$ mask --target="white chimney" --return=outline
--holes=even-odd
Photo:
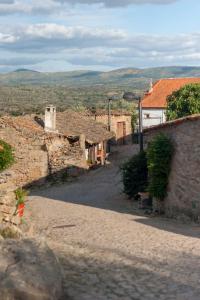
[[[45,112],[45,131],[54,132],[56,131],[56,107],[52,105],[50,105],[46,107]]]
[[[149,93],[152,93],[153,91],[153,79],[150,79],[150,86]]]

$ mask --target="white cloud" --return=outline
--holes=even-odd
[[[35,60],[44,61],[48,59],[52,61],[56,60],[68,62],[74,65],[92,66],[92,65],[120,67],[121,66],[135,66],[140,67],[147,66],[182,63],[189,64],[199,63],[200,43],[200,33],[170,35],[170,36],[139,34],[129,34],[122,30],[98,28],[80,27],[81,26],[71,27],[51,23],[47,24],[39,24],[31,25],[14,29],[5,30],[0,33],[0,45],[1,51],[6,51],[17,58],[23,54],[26,58],[27,65],[29,57]]]
[[[96,4],[103,5],[107,7],[122,7],[127,6],[132,4],[139,5],[150,4],[159,5],[170,4],[181,0],[47,0],[43,1],[37,0],[0,0],[0,15],[19,14],[49,14],[62,13],[64,8],[66,11],[70,9],[64,5],[67,4],[74,5],[79,4],[83,4],[92,5]]]
[[[62,50],[68,48],[78,48],[95,47],[99,46],[103,44],[112,47],[113,43],[119,44],[129,36],[123,31],[114,29],[106,30],[100,28],[74,27],[67,27],[62,25],[52,24],[36,24],[34,25],[30,25],[26,27],[21,27],[17,29],[12,32],[6,33],[0,33],[0,47],[11,51],[34,52],[39,52],[45,50],[49,52],[57,50],[57,51]]]
[[[83,4],[103,4],[108,7],[121,7],[133,4],[134,5],[152,4],[156,5],[157,4],[161,5],[166,4],[170,4],[178,1],[180,0],[54,0],[63,3],[77,4],[75,3]]]
[[[43,1],[37,0],[32,0],[28,2],[27,1],[19,0],[0,0],[0,15],[19,14],[41,14],[39,15],[46,14],[50,14],[61,11],[63,6],[62,4],[53,0],[47,0]]]

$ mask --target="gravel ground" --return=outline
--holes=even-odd
[[[31,212],[31,220],[34,224],[34,231],[41,236],[45,236],[49,244],[57,255],[63,267],[64,287],[66,295],[63,299],[84,300],[97,300],[118,299],[127,300],[131,299],[138,300],[200,300],[200,228],[196,225],[186,225],[162,218],[148,218],[137,214],[132,203],[121,193],[122,185],[120,181],[119,164],[138,149],[127,146],[118,149],[113,155],[110,164],[100,169],[95,170],[80,178],[76,182],[59,185],[36,191],[30,198],[28,207]]]

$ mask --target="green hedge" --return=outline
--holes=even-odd
[[[14,163],[14,159],[13,150],[11,146],[5,142],[1,140],[0,141],[0,172],[1,172],[9,167]]]
[[[168,179],[170,171],[171,161],[173,153],[173,146],[171,140],[166,136],[162,134],[158,134],[152,141],[149,145],[147,151],[147,159],[148,171],[149,181],[148,190],[152,196],[160,200],[162,200],[166,197],[167,193]]]
[[[147,186],[148,173],[147,166],[146,152],[142,152],[134,156],[127,162],[122,165],[121,169],[122,173],[122,177],[124,188],[124,193],[126,193],[130,198],[134,198],[138,193],[139,192],[143,192],[146,190]]]

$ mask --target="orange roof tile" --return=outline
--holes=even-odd
[[[166,108],[167,106],[167,96],[171,95],[175,90],[179,90],[182,87],[188,84],[195,83],[200,83],[200,78],[178,78],[174,79],[162,79],[158,81],[154,84],[152,92],[145,95],[142,101],[142,107],[145,108]]]

